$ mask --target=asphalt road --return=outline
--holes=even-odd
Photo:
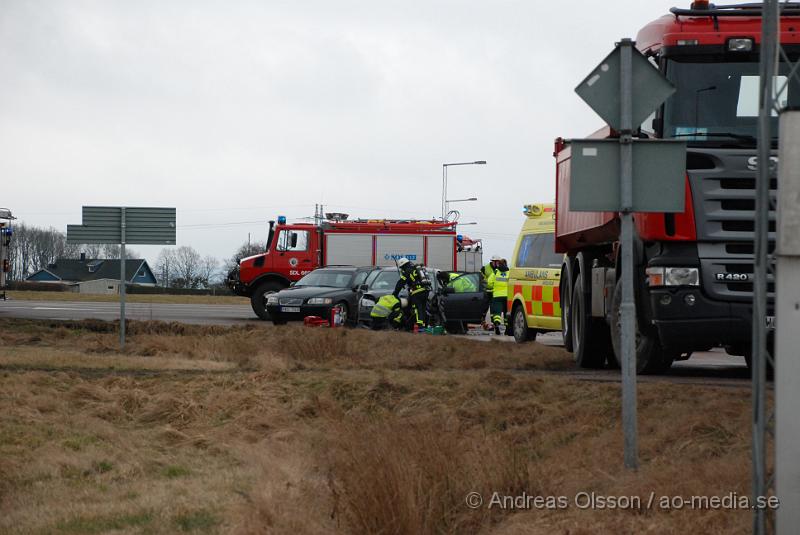
[[[125,316],[130,320],[155,320],[207,325],[240,325],[250,323],[261,323],[248,305],[198,305],[143,303],[127,303]],[[674,363],[667,376],[642,376],[639,381],[660,381],[702,383],[727,386],[747,386],[750,376],[742,357],[729,356],[721,349],[696,353],[688,360]],[[98,319],[109,321],[119,320],[119,303],[8,300],[0,302],[0,318],[7,317],[34,319],[65,320]],[[565,373],[589,380],[614,382],[619,380],[619,370],[571,370]],[[486,341],[498,339],[504,342],[511,342],[513,338],[505,336],[497,337],[487,332],[473,331],[467,338]],[[546,345],[561,346],[561,333],[550,333],[538,337],[536,341]]]
[[[248,305],[198,305],[147,303],[126,303],[126,318],[130,320],[152,320],[198,324],[236,325],[259,321]],[[120,307],[118,303],[90,302],[9,300],[0,302],[0,318],[9,317],[32,319],[67,320],[97,319],[109,321],[119,320]]]

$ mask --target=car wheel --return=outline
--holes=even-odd
[[[529,328],[527,324],[527,318],[523,306],[518,305],[514,308],[514,312],[512,318],[513,334],[514,338],[517,343],[523,343],[535,340],[537,334],[535,330]]]
[[[251,296],[251,306],[256,315],[262,320],[266,321],[271,319],[266,307],[266,302],[269,295],[284,289],[284,286],[277,282],[273,281],[265,281],[258,285]]]

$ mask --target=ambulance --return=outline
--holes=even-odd
[[[555,233],[555,204],[530,204],[524,206],[525,220],[516,243],[513,255],[510,260],[509,269],[507,313],[510,319],[509,324],[516,342],[521,343],[534,340],[538,333],[562,330],[559,285],[563,255],[555,253],[554,241]]]

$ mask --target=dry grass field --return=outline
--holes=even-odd
[[[607,496],[673,496],[747,494],[749,485],[749,398],[746,390],[655,383],[639,385],[642,469],[636,474],[622,470],[618,384],[578,381],[547,371],[571,368],[570,356],[557,348],[396,333],[264,326],[227,328],[132,322],[127,352],[118,354],[114,325],[92,321],[68,323],[0,320],[0,533],[348,533],[417,534],[440,533],[557,534],[727,534],[748,532],[751,512],[742,510],[581,509],[573,504],[556,510],[489,507],[492,495],[573,496],[582,491]],[[485,505],[471,510],[464,502],[469,492],[480,492]]]
[[[185,304],[250,305],[249,298],[231,295],[210,296],[194,295],[136,294],[126,294],[126,301],[133,303]],[[7,291],[9,299],[22,300],[99,302],[119,302],[119,295],[85,294],[70,292],[15,291]]]

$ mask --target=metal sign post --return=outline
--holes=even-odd
[[[622,39],[616,47],[576,89],[576,93],[620,135],[617,139],[571,141],[571,166],[570,209],[576,211],[618,211],[621,222],[621,272],[620,341],[622,377],[622,419],[624,439],[624,466],[630,469],[638,468],[636,374],[637,370],[636,343],[636,313],[634,279],[634,251],[635,241],[634,212],[682,212],[684,208],[685,142],[634,139],[635,130],[651,112],[675,91],[674,86],[636,49],[631,39]]]
[[[125,345],[126,325],[125,313],[127,276],[126,271],[126,244],[176,245],[176,208],[111,207],[84,207],[82,211],[82,225],[67,225],[67,244],[120,244],[120,346],[123,350]]]
[[[621,282],[622,295],[620,308],[621,318],[622,415],[624,443],[624,464],[627,469],[638,469],[636,371],[635,330],[635,310],[633,276],[633,230],[632,135],[632,85],[631,81],[632,43],[631,39],[623,39],[620,43],[621,56],[620,67],[620,86],[621,92],[620,115],[620,183],[622,267]]]
[[[120,242],[120,332],[120,347],[124,350],[125,340],[126,321],[125,316],[126,294],[126,231],[126,208],[121,206],[120,211],[121,244]]]

